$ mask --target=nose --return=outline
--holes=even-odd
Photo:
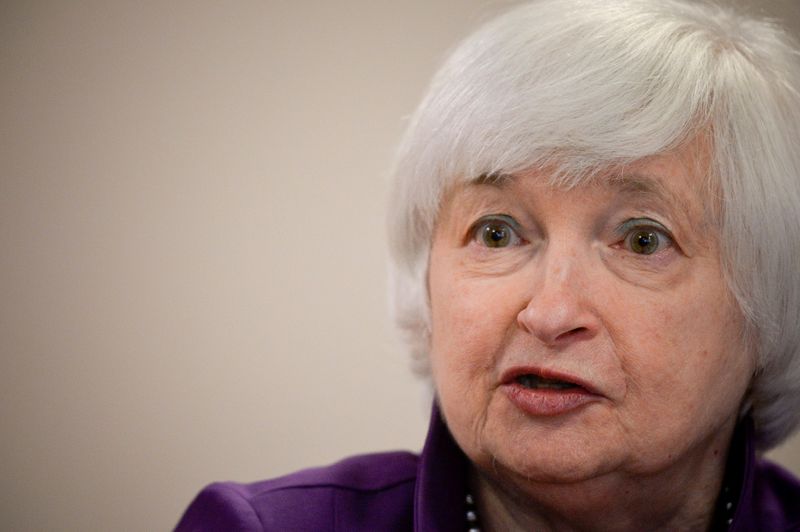
[[[537,265],[530,298],[526,305],[518,314],[517,321],[520,327],[535,337],[542,343],[551,347],[563,347],[578,341],[590,339],[597,335],[600,328],[600,319],[591,303],[588,260],[583,259],[572,251],[560,251],[550,248],[543,257],[543,262]]]

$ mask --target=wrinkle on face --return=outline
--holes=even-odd
[[[672,441],[666,428],[647,424],[648,417],[689,430],[665,410],[664,401],[691,412],[699,411],[693,402],[701,399],[684,382],[720,363],[720,347],[727,341],[719,335],[738,331],[740,315],[722,279],[717,223],[709,217],[705,178],[687,174],[703,166],[686,154],[676,153],[653,158],[623,169],[620,175],[566,189],[553,189],[538,172],[479,179],[453,187],[443,201],[432,246],[429,281],[432,313],[432,359],[445,410],[467,409],[459,416],[453,416],[455,426],[466,420],[467,426],[455,428],[484,454],[512,468],[498,435],[507,432],[506,437],[526,447],[532,434],[545,435],[559,431],[552,421],[538,428],[534,419],[516,427],[520,417],[512,417],[495,427],[499,414],[507,415],[497,396],[496,378],[503,365],[528,357],[541,365],[564,364],[582,352],[581,367],[590,375],[616,385],[618,392],[609,403],[606,423],[597,407],[582,427],[617,428],[603,437],[617,446],[603,460],[593,449],[581,451],[597,457],[600,469],[617,460],[616,468],[661,468],[664,464],[649,463],[655,456],[634,456],[646,449],[648,441]],[[528,304],[537,304],[537,290],[546,289],[549,281],[564,286],[572,280],[577,300],[563,304],[583,305],[598,318],[600,335],[585,352],[569,348],[556,352],[521,332],[516,318]],[[621,210],[667,218],[680,249],[668,263],[652,263],[609,247],[608,223]],[[529,246],[500,255],[470,255],[468,228],[475,218],[493,212],[513,215],[526,229]],[[752,372],[744,362],[746,377],[730,374],[734,397]],[[571,444],[569,437],[560,439],[578,459],[586,435]],[[548,266],[542,262],[547,253],[557,253],[558,260]],[[687,452],[685,444],[665,453],[672,456]],[[701,322],[721,331],[717,334],[697,328]],[[520,473],[531,476],[541,465],[533,464]],[[708,430],[715,422],[705,419],[696,430]],[[576,471],[591,462],[585,454]],[[723,311],[707,312],[712,305],[724,307]],[[516,457],[522,465],[526,456]],[[677,391],[684,395],[670,398]]]

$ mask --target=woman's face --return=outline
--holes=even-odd
[[[461,186],[447,194],[438,219],[431,251],[428,279],[432,317],[431,361],[436,388],[448,426],[464,452],[484,471],[509,471],[528,479],[550,482],[577,481],[609,473],[654,474],[682,460],[708,452],[713,445],[722,455],[754,368],[751,356],[741,348],[741,317],[724,281],[717,233],[691,159],[683,152],[656,157],[627,168],[621,177],[566,190],[549,187],[544,176],[532,172],[497,181],[483,180]]]

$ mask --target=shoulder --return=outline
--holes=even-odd
[[[764,523],[774,523],[779,526],[781,530],[800,530],[800,480],[785,469],[765,459],[760,459],[757,463],[754,494],[759,513]]]
[[[351,457],[326,467],[307,469],[283,477],[247,484],[228,482],[211,484],[201,491],[186,511],[177,527],[176,531],[249,530],[407,530],[411,528],[414,489],[418,457],[409,452],[392,452]]]

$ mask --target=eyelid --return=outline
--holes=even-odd
[[[521,229],[519,224],[511,215],[505,214],[490,214],[488,215],[482,216],[475,222],[474,226],[484,223],[488,221],[498,220],[507,223],[516,230]]]
[[[617,229],[618,237],[623,239],[623,244],[626,243],[629,236],[634,230],[641,229],[652,230],[661,234],[666,239],[665,246],[671,248],[683,253],[683,251],[676,241],[672,233],[666,226],[659,222],[650,218],[638,218],[630,219],[621,224]],[[644,258],[657,256],[663,249],[652,254],[646,255],[636,255]]]
[[[632,230],[640,228],[653,228],[658,230],[670,238],[671,241],[675,241],[671,231],[665,226],[659,222],[650,218],[635,218],[626,221],[617,228],[617,232],[620,236],[624,236]]]
[[[467,241],[474,241],[478,236],[478,229],[489,222],[498,221],[507,224],[514,232],[519,239],[524,241],[522,234],[522,228],[518,222],[511,216],[506,214],[491,214],[479,217],[470,227],[467,234]]]

